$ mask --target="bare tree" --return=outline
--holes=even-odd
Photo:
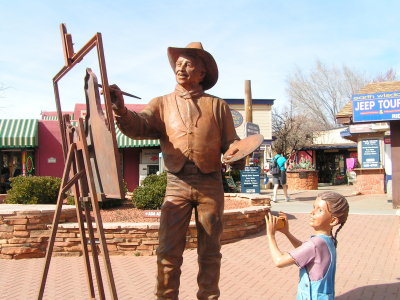
[[[320,128],[319,124],[309,116],[304,114],[295,114],[289,109],[285,108],[280,114],[275,108],[272,114],[272,129],[275,139],[272,145],[272,150],[277,153],[282,153],[285,157],[289,157],[293,152],[311,144],[312,142],[312,133]]]
[[[397,75],[396,71],[392,68],[391,68],[386,71],[386,72],[382,74],[378,74],[372,81],[374,82],[378,82],[393,81],[397,80]]]
[[[338,68],[334,67],[330,68],[323,64],[321,61],[317,60],[314,68],[307,75],[301,69],[296,68],[293,74],[289,75],[287,79],[287,90],[292,107],[296,112],[306,114],[319,122],[322,129],[334,128],[335,124],[336,115],[351,98],[354,93],[368,82],[366,75],[357,72],[345,66]]]

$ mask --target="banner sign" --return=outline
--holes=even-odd
[[[241,192],[244,193],[260,193],[260,167],[246,167],[245,171],[240,171],[241,188]]]
[[[362,140],[362,145],[361,143],[362,151],[362,168],[380,168],[380,147],[379,140],[377,139],[370,139],[366,140]]]
[[[395,92],[390,92],[370,94],[354,95],[352,96],[353,108],[353,121],[356,122],[384,121],[396,120],[400,120],[400,91]]]

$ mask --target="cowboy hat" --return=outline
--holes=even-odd
[[[203,49],[201,42],[192,42],[184,48],[169,47],[167,52],[170,64],[173,70],[175,69],[176,62],[180,55],[184,54],[200,58],[203,62],[206,69],[206,74],[201,84],[204,90],[208,90],[214,86],[218,79],[218,68],[216,63],[212,55]]]

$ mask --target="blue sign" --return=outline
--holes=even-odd
[[[255,134],[259,134],[260,132],[259,125],[254,123],[248,122],[246,123],[245,124],[245,136],[247,137]]]
[[[244,193],[260,193],[260,167],[245,167],[248,169],[244,171],[240,171],[241,187],[241,192]]]
[[[234,127],[237,128],[243,123],[243,117],[241,113],[236,110],[232,109],[231,108],[231,112],[233,119],[234,123]]]
[[[362,168],[380,168],[380,144],[378,139],[369,139],[367,140],[362,140],[362,145],[361,143],[362,151]]]
[[[390,92],[370,94],[354,95],[352,96],[353,108],[353,121],[356,122],[384,121],[396,120],[400,120],[400,91],[395,92]]]

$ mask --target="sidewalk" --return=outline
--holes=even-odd
[[[338,258],[336,284],[336,299],[345,300],[385,300],[400,299],[400,266],[399,217],[387,201],[386,195],[370,196],[351,196],[351,187],[342,186],[339,190],[348,198],[351,208],[351,214],[346,224],[338,235]],[[295,299],[298,276],[298,268],[294,266],[281,269],[274,267],[270,256],[264,232],[259,234],[222,247],[222,264],[220,285],[221,293],[220,300],[244,300]],[[153,292],[155,283],[156,265],[156,257],[120,257],[112,256],[111,261],[119,299],[147,300],[154,299]],[[65,258],[52,258],[44,299],[55,300],[61,299],[74,300],[88,299],[83,259],[79,257]],[[18,261],[0,260],[0,299],[35,299],[38,290],[44,259],[27,259]],[[311,232],[307,222],[308,214],[317,191],[302,191],[291,193],[293,201],[272,203],[272,211],[284,210],[289,213],[291,230],[299,239],[307,239]],[[192,250],[184,252],[184,261],[182,269],[180,300],[196,300],[197,252]],[[281,250],[288,250],[292,247],[279,233],[277,237]],[[278,199],[283,199],[281,189]],[[110,299],[107,291],[107,299]]]
[[[388,215],[400,215],[400,210],[393,209],[391,195],[384,194],[370,195],[354,195],[354,190],[352,186],[344,185],[339,185],[335,186],[321,186],[318,190],[300,191],[289,191],[291,202],[286,202],[283,194],[283,190],[279,188],[277,195],[277,202],[271,202],[272,210],[288,212],[297,212],[306,213],[310,212],[313,202],[319,193],[326,191],[335,191],[345,196],[349,203],[350,207],[350,213],[353,214]],[[273,195],[272,189],[268,190],[262,190],[262,194]]]

